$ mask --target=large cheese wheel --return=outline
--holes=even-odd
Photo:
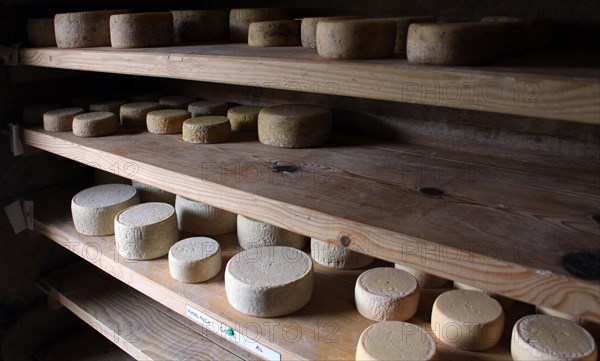
[[[183,140],[190,143],[197,143],[206,144],[224,142],[229,139],[231,132],[231,126],[229,120],[223,116],[203,116],[189,119],[184,122],[182,131],[183,135]]]
[[[353,269],[365,267],[374,261],[373,257],[352,251],[344,247],[335,245],[330,243],[313,238],[311,238],[311,256],[315,262],[316,262],[327,267],[339,269]]]
[[[519,23],[524,26],[524,30],[523,39],[512,39],[517,40],[516,46],[522,47],[522,50],[537,50],[546,48],[550,45],[552,38],[552,23],[549,19],[543,18],[514,17],[502,16],[488,16],[481,19],[484,22],[500,22]]]
[[[301,43],[303,47],[309,48],[316,49],[316,34],[318,22],[324,20],[333,20],[356,19],[361,19],[364,17],[356,16],[339,16],[335,17],[306,17],[302,19],[301,26]]]
[[[258,133],[260,142],[267,145],[283,148],[305,148],[317,146],[327,142],[330,138],[332,130],[332,116],[331,112],[328,108],[312,105],[291,104],[287,105],[280,105],[262,109],[259,114],[258,121]]]
[[[237,215],[236,214],[204,203],[188,199],[177,194],[175,205],[180,230],[193,234],[200,235],[218,235],[236,232]]]
[[[234,256],[227,264],[225,271],[225,286],[227,298],[230,304],[239,311],[246,314],[259,317],[277,317],[291,313],[303,307],[310,301],[313,291],[314,273],[311,259],[304,252],[288,247],[260,247],[243,251]]]
[[[170,96],[165,96],[160,98],[159,103],[166,108],[171,109],[180,109],[187,110],[190,103],[197,101],[197,97],[190,95],[174,95]]]
[[[458,289],[468,290],[482,292],[495,299],[499,302],[504,309],[511,307],[515,303],[514,299],[508,298],[480,288],[474,287],[464,283],[454,281],[454,287]]]
[[[173,16],[174,36],[175,42],[207,42],[227,40],[229,37],[229,10],[182,10],[180,11],[171,11]]]
[[[146,117],[149,112],[162,109],[163,107],[162,105],[156,102],[138,102],[136,103],[131,103],[123,104],[120,108],[120,118],[122,126],[146,126]]]
[[[117,128],[116,116],[111,112],[91,112],[77,115],[73,119],[72,128],[74,135],[81,137],[96,137],[109,135],[115,132]]]
[[[396,24],[396,32],[395,53],[402,53],[406,52],[406,46],[409,26],[413,23],[433,22],[434,24],[436,21],[436,17],[432,16],[405,16],[401,17],[396,17],[384,18],[387,20],[393,20]]]
[[[383,58],[393,56],[396,39],[396,23],[390,20],[370,19],[347,19],[343,20],[323,20],[318,22],[316,35],[317,51],[320,56],[330,58],[356,59]]]
[[[34,47],[51,47],[56,46],[56,41],[54,27],[54,18],[31,18],[27,20],[27,39],[29,44]]]
[[[128,208],[122,211],[114,217],[115,231],[115,239],[118,253],[125,258],[136,260],[145,260],[152,259],[166,255],[173,244],[179,240],[179,231],[177,225],[177,220],[174,207],[165,203],[151,202],[136,205]]]
[[[175,279],[185,283],[196,283],[203,282],[212,278],[220,272],[222,263],[221,256],[221,248],[218,242],[213,239],[204,237],[191,237],[180,241],[174,244],[170,249],[168,255],[169,270],[172,277]]]
[[[263,107],[255,106],[239,106],[231,108],[227,111],[227,117],[230,121],[232,131],[257,131],[258,116],[259,112],[263,109]]]
[[[176,195],[172,193],[150,185],[135,180],[131,180],[131,184],[137,191],[139,195],[141,204],[142,203],[157,202],[166,203],[174,206],[175,204]]]
[[[421,288],[438,288],[443,286],[449,283],[449,280],[441,277],[412,268],[407,266],[396,263],[395,268],[403,270],[411,274],[416,278],[418,283]]]
[[[511,357],[516,361],[549,360],[590,361],[596,361],[598,357],[597,345],[592,336],[582,327],[570,321],[557,317],[545,315],[529,315],[518,320],[513,327],[511,342]]]
[[[114,48],[136,48],[151,47],[168,46],[173,43],[173,20],[171,12],[153,12],[151,13],[137,13],[112,15],[110,18],[110,32],[111,46]]]
[[[238,241],[241,247],[245,249],[268,246],[285,246],[300,249],[305,247],[308,239],[309,238],[261,221],[254,220],[238,214],[237,217],[237,231]]]
[[[181,133],[183,124],[184,121],[190,118],[190,113],[181,109],[165,109],[163,110],[157,110],[149,112],[146,119],[148,132],[156,134],[172,134]]]
[[[283,20],[289,18],[289,11],[282,8],[243,8],[239,9],[231,9],[229,21],[230,40],[237,42],[248,42],[248,30],[251,23],[260,21]]]
[[[81,114],[84,112],[83,108],[75,107],[70,108],[61,108],[53,110],[48,111],[43,114],[43,126],[46,131],[52,131],[56,132],[71,131],[72,129],[73,118],[77,115]]]
[[[77,48],[92,47],[111,46],[111,38],[109,20],[111,15],[127,13],[130,10],[104,10],[102,11],[93,11],[69,13],[56,14],[54,18],[54,24],[56,41],[58,48]]]
[[[248,40],[248,45],[255,47],[274,47],[297,46],[301,45],[300,30],[301,26],[301,22],[297,20],[274,20],[270,21],[264,21],[251,23],[249,27]]]
[[[536,312],[539,314],[553,316],[565,319],[578,324],[580,325],[584,325],[586,323],[585,319],[563,312],[559,311],[547,307],[539,306],[540,305],[536,306]]]
[[[71,202],[71,208],[74,226],[77,231],[82,234],[92,236],[104,236],[114,234],[114,220],[116,215],[123,210],[139,203],[139,198],[136,189],[128,185],[122,184],[106,184],[96,186],[83,190],[75,195]]]
[[[219,101],[207,100],[200,100],[189,104],[187,108],[192,117],[209,116],[226,116],[229,107],[228,103]]]
[[[465,290],[451,290],[440,295],[434,303],[431,318],[432,329],[439,340],[446,344],[459,349],[478,351],[488,349],[496,345],[502,336],[504,325],[504,314],[501,306],[496,300],[481,292]]]
[[[61,103],[48,102],[50,103],[44,103],[29,105],[24,108],[22,112],[22,119],[25,124],[34,125],[43,125],[43,114],[51,110],[59,109],[61,107]]]
[[[112,112],[118,118],[120,114],[120,107],[128,102],[124,100],[110,100],[108,101],[104,101],[96,102],[89,104],[89,112],[101,111],[105,111]]]
[[[397,269],[389,267],[380,267],[371,269],[362,273],[357,279],[355,287],[355,301],[358,312],[363,316],[369,319],[377,321],[393,320],[402,321],[408,320],[414,316],[418,308],[419,300],[419,287],[415,278],[407,272]]]
[[[417,325],[400,321],[384,321],[372,325],[363,331],[358,341],[355,360],[362,360],[385,361],[391,360],[406,361],[425,361],[436,360],[436,345],[434,339],[430,336],[426,330]]]

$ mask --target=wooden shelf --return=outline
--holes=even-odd
[[[272,48],[251,48],[244,44],[214,44],[202,45],[122,50],[109,48],[68,49],[50,48],[25,48],[20,50],[20,64],[57,68],[184,79],[309,92],[431,105],[600,124],[600,71],[597,66],[600,61],[600,51],[555,50],[530,54],[524,57],[500,59],[494,65],[477,67],[453,67],[423,66],[412,64],[401,58],[378,60],[332,60],[320,58],[315,50],[298,47]]]
[[[54,344],[37,352],[34,356],[35,361],[63,361],[67,360],[88,361],[134,361],[135,359],[112,343],[112,342],[98,334],[94,329],[88,327],[68,336]]]

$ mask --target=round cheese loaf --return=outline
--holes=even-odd
[[[237,231],[238,241],[241,247],[245,249],[268,246],[285,246],[300,249],[305,247],[308,239],[309,238],[261,221],[254,220],[238,214],[237,217]]]
[[[177,225],[177,220],[174,207],[165,203],[151,202],[136,205],[128,208],[118,213],[114,219],[115,229],[115,239],[118,253],[125,258],[136,260],[145,260],[152,259],[166,255],[173,244],[179,240],[179,231]]]
[[[151,47],[168,46],[173,43],[173,20],[171,12],[151,12],[149,13],[136,13],[112,15],[110,18],[110,34],[111,46],[114,48],[136,48]]]
[[[142,203],[157,202],[166,203],[174,206],[175,204],[176,195],[156,187],[135,180],[131,180],[131,184],[137,191],[139,195],[141,204]]]
[[[222,263],[221,256],[221,248],[218,242],[213,239],[204,237],[194,237],[184,239],[174,244],[170,249],[168,255],[169,270],[172,277],[180,282],[189,283],[196,283],[203,282],[212,278],[220,272]]]
[[[190,103],[197,101],[198,99],[197,97],[189,95],[175,95],[173,96],[164,96],[159,99],[159,103],[164,107],[170,109],[180,109],[187,110]]]
[[[27,20],[26,30],[27,32],[27,39],[29,44],[34,47],[52,47],[56,46],[56,41],[54,27],[54,18],[31,18]]]
[[[335,17],[306,17],[302,19],[301,26],[301,43],[303,47],[309,48],[316,49],[316,33],[318,22],[324,20],[333,20],[356,19],[361,19],[364,17],[356,16],[339,16]]]
[[[112,134],[116,131],[117,125],[116,116],[111,112],[91,112],[77,115],[73,119],[72,128],[74,135],[81,137],[98,137]]]
[[[231,9],[229,20],[229,32],[230,40],[236,42],[242,42],[246,43],[248,40],[248,30],[251,23],[260,21],[283,20],[289,18],[289,11],[282,8],[243,8],[239,9]]]
[[[390,20],[370,19],[348,19],[344,20],[323,20],[318,22],[316,35],[317,51],[320,56],[328,58],[357,59],[384,58],[393,56],[396,39],[396,23]]]
[[[112,112],[118,118],[120,114],[120,107],[128,102],[124,100],[110,100],[108,101],[104,101],[96,102],[89,104],[89,111],[92,112],[101,111],[105,111]]]
[[[104,236],[114,234],[114,220],[116,215],[123,210],[139,203],[139,198],[136,189],[131,186],[124,184],[106,184],[96,186],[83,190],[75,195],[72,199],[71,204],[71,208],[74,226],[78,233],[90,236]]]
[[[255,47],[274,47],[297,46],[301,46],[300,30],[301,26],[301,22],[297,20],[274,20],[270,21],[252,22],[249,27],[248,40],[248,45]]]
[[[516,361],[549,360],[594,361],[598,359],[597,345],[592,336],[582,327],[570,321],[557,317],[545,315],[529,315],[518,320],[513,327],[511,342],[511,357]]]
[[[177,194],[175,205],[178,221],[179,229],[192,234],[201,235],[218,235],[236,232],[236,222],[237,218],[236,214],[207,204],[191,200]]]
[[[332,130],[332,115],[330,110],[323,107],[312,105],[290,104],[288,105],[280,105],[262,109],[259,114],[258,119],[258,133],[260,142],[267,145],[283,148],[306,148],[321,145],[330,139]]]
[[[128,13],[130,10],[104,10],[102,11],[94,11],[80,12],[56,14],[54,18],[54,24],[56,43],[59,48],[77,48],[92,47],[111,46],[111,38],[109,20],[111,15],[118,14]]]
[[[231,132],[231,126],[229,120],[223,116],[203,116],[189,119],[184,122],[182,131],[183,135],[183,140],[190,143],[199,143],[206,144],[224,142],[229,139]]]
[[[540,305],[536,306],[536,312],[539,314],[547,315],[562,318],[570,321],[580,325],[585,325],[586,322],[585,319],[569,314],[559,311],[547,307],[539,306]]]
[[[454,287],[458,289],[468,290],[482,292],[495,299],[499,302],[504,309],[511,307],[515,303],[514,299],[502,296],[480,288],[474,287],[464,283],[458,282],[454,282]]]
[[[190,113],[181,109],[165,109],[163,110],[157,110],[149,112],[146,119],[148,132],[156,134],[172,134],[181,133],[183,124],[184,121],[190,118]]]
[[[411,274],[416,278],[418,283],[421,288],[438,288],[443,286],[447,284],[450,280],[444,278],[409,267],[396,263],[395,268],[403,270]]]
[[[131,103],[123,104],[120,108],[120,118],[122,126],[146,126],[146,117],[149,112],[162,109],[163,107],[162,105],[156,102],[137,102],[135,103]]]
[[[101,170],[96,168],[94,171],[94,185],[111,184],[124,184],[131,185],[132,181],[131,180],[113,173]],[[138,195],[141,200],[141,196],[138,189]]]
[[[362,273],[357,279],[355,287],[355,301],[358,312],[363,316],[369,319],[377,321],[393,320],[402,321],[408,320],[414,316],[418,308],[420,293],[418,284],[415,278],[407,272],[397,269],[389,267],[380,267],[371,269]]]
[[[504,314],[501,306],[496,300],[481,292],[465,290],[451,290],[442,294],[435,300],[432,311],[431,322],[433,331],[440,341],[453,347],[466,350],[478,351],[488,349],[496,345],[502,336],[504,325]]]
[[[226,116],[229,107],[228,103],[219,101],[207,100],[200,100],[189,104],[187,109],[189,113],[191,113],[192,117],[209,116]]]
[[[398,321],[384,321],[372,325],[363,331],[358,341],[355,360],[362,360],[385,361],[390,360],[423,361],[436,360],[436,345],[434,339],[430,336],[426,330],[414,324]]]
[[[227,111],[227,117],[231,123],[231,127],[232,131],[257,131],[258,116],[259,112],[263,109],[263,107],[255,106],[239,106],[231,108]]]
[[[73,118],[77,115],[81,114],[84,112],[83,108],[75,107],[70,108],[61,108],[48,111],[43,114],[43,126],[46,131],[52,131],[56,132],[71,131],[72,129]]]
[[[408,31],[410,24],[415,23],[431,22],[435,23],[437,21],[436,17],[432,16],[406,16],[402,17],[397,17],[383,18],[386,20],[393,20],[396,24],[396,32],[395,53],[402,53],[406,52],[406,46],[408,34]]]
[[[260,247],[243,251],[234,256],[227,264],[225,271],[225,286],[227,298],[232,307],[241,312],[250,315],[260,317],[277,317],[291,313],[305,306],[310,300],[313,291],[314,273],[311,259],[304,252],[288,247]]]
[[[171,11],[173,16],[174,38],[175,42],[207,42],[228,40],[229,36],[229,10],[222,10],[191,10]]]
[[[315,262],[316,262],[327,267],[339,269],[353,269],[365,267],[373,262],[375,258],[356,252],[354,252],[344,247],[335,245],[330,243],[313,238],[311,238],[311,256]]]
[[[30,125],[43,125],[43,114],[51,110],[59,109],[62,105],[59,103],[48,102],[50,103],[44,103],[29,105],[23,108],[22,114],[22,118],[24,123]]]

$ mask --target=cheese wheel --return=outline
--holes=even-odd
[[[225,286],[227,298],[232,307],[241,312],[250,315],[260,317],[276,317],[286,315],[300,309],[308,303],[312,297],[314,278],[314,273],[311,259],[304,252],[288,247],[260,247],[243,251],[234,256],[227,264],[225,271]]]
[[[109,20],[111,15],[127,13],[130,10],[105,10],[101,11],[93,11],[55,14],[54,23],[56,43],[59,48],[77,48],[111,46],[111,38]]]
[[[173,20],[171,12],[150,12],[148,13],[136,13],[112,15],[110,18],[110,34],[111,46],[114,48],[134,48],[153,47],[168,46],[173,43]]]
[[[318,22],[316,35],[317,51],[320,56],[328,58],[358,59],[384,58],[393,56],[396,39],[396,23],[390,20],[370,19],[348,19],[344,20],[323,20]]]
[[[146,119],[148,132],[156,134],[172,134],[181,133],[183,124],[184,121],[190,118],[190,113],[181,109],[165,109],[163,110],[157,110],[149,112]]]
[[[188,199],[177,194],[175,204],[178,221],[179,229],[192,234],[201,235],[218,235],[236,232],[236,224],[237,218],[236,214],[204,203]]]
[[[104,101],[96,102],[89,104],[89,112],[101,111],[105,111],[112,112],[118,118],[120,114],[120,107],[128,102],[124,100],[110,100],[108,101]]]
[[[450,282],[449,280],[441,277],[436,276],[432,274],[428,273],[406,266],[396,263],[395,268],[403,270],[409,273],[416,278],[418,283],[421,288],[438,288],[443,286]]]
[[[362,360],[385,361],[390,360],[423,361],[436,360],[436,345],[434,339],[430,336],[426,330],[417,325],[400,321],[384,321],[372,325],[363,331],[358,341],[355,360]]]
[[[275,47],[296,46],[300,46],[301,44],[300,32],[301,22],[297,20],[274,20],[270,21],[252,22],[249,27],[248,41],[248,45],[254,47]]]
[[[237,216],[237,231],[238,241],[241,247],[245,249],[268,246],[283,246],[301,249],[305,247],[308,239],[309,238],[267,223],[251,219],[239,214]]]
[[[499,302],[504,309],[511,307],[515,302],[513,299],[499,295],[489,291],[480,288],[474,287],[464,283],[458,282],[454,282],[454,287],[458,289],[468,290],[482,292],[495,299]]]
[[[598,359],[597,345],[592,336],[582,327],[570,321],[557,317],[545,315],[529,315],[518,320],[513,327],[511,342],[511,355],[514,361],[548,360],[594,361]]]
[[[516,46],[522,47],[522,50],[537,50],[544,49],[550,46],[552,38],[552,23],[550,19],[542,18],[515,17],[501,16],[489,16],[482,18],[482,22],[501,22],[518,23],[523,24],[524,28],[524,35],[522,39],[514,39],[517,40]]]
[[[179,240],[179,231],[177,225],[177,220],[174,207],[165,203],[151,202],[136,205],[128,208],[118,213],[114,219],[115,229],[115,239],[118,253],[125,258],[136,260],[145,260],[157,258],[166,255],[173,244]]]
[[[229,32],[230,40],[236,42],[242,42],[246,43],[248,40],[248,32],[250,24],[254,22],[289,19],[289,11],[282,8],[243,8],[241,9],[231,9],[229,20]]]
[[[332,115],[330,110],[323,107],[312,105],[304,105],[291,104],[287,105],[280,105],[262,109],[259,114],[258,119],[258,133],[260,142],[267,145],[283,148],[306,148],[321,145],[329,140],[332,132]]]
[[[451,290],[440,295],[434,303],[431,316],[431,323],[433,331],[440,341],[450,346],[461,349],[476,351],[488,349],[496,345],[502,336],[504,325],[504,314],[501,306],[496,300],[481,292],[465,290]]]
[[[419,287],[415,278],[407,272],[397,269],[389,267],[381,267],[368,270],[364,272],[358,277],[355,287],[355,301],[358,312],[363,316],[374,321],[382,321],[389,320],[404,321],[410,319],[415,315],[418,308],[419,300]]]
[[[228,40],[229,36],[229,10],[182,10],[180,11],[171,11],[173,16],[174,38],[175,42],[207,42]]]
[[[539,314],[547,315],[562,318],[570,321],[575,323],[579,325],[583,325],[587,322],[585,320],[577,316],[576,316],[559,311],[547,307],[539,306],[540,305],[536,306],[536,312]]]
[[[207,100],[200,100],[189,104],[187,108],[192,117],[209,116],[226,116],[229,107],[228,103],[219,101]]]
[[[408,31],[410,24],[415,23],[431,22],[435,23],[437,21],[436,17],[432,16],[405,16],[401,17],[396,17],[382,18],[386,20],[393,20],[396,24],[396,32],[395,53],[402,53],[406,52],[406,46],[408,34]]]
[[[46,131],[62,132],[67,131],[71,131],[72,129],[73,118],[77,115],[81,114],[85,111],[81,108],[77,107],[73,107],[71,108],[61,108],[53,110],[48,111],[43,114],[43,126]]]
[[[123,104],[120,108],[120,118],[122,126],[146,126],[146,117],[149,112],[162,109],[163,107],[162,105],[156,102],[138,102],[136,103],[131,103]]]
[[[135,180],[131,180],[131,184],[137,191],[139,195],[140,199],[140,203],[158,202],[165,203],[175,206],[176,195],[172,193],[150,185]]]
[[[257,131],[258,116],[259,112],[263,109],[263,107],[255,106],[239,106],[231,108],[227,111],[227,117],[231,123],[231,127],[232,131]]]
[[[170,109],[180,109],[187,110],[190,103],[197,101],[197,97],[189,95],[176,95],[172,96],[164,96],[159,99],[159,103],[164,107]]]
[[[74,226],[78,233],[90,236],[104,236],[114,234],[114,220],[116,215],[123,210],[139,203],[139,197],[135,188],[124,184],[107,184],[96,186],[83,190],[75,195],[72,199],[71,204],[71,208]]]
[[[199,143],[206,144],[224,142],[229,139],[231,132],[231,126],[228,119],[223,116],[203,116],[189,119],[184,122],[182,131],[183,135],[183,140],[190,143]]]
[[[309,48],[316,49],[316,34],[318,22],[324,20],[333,20],[356,19],[361,19],[364,17],[356,16],[339,16],[335,17],[306,17],[302,19],[301,26],[301,43],[303,47]]]
[[[50,103],[44,103],[29,105],[23,108],[22,115],[23,123],[31,125],[43,125],[43,114],[51,110],[59,109],[62,105],[59,103],[48,102]]]
[[[220,272],[222,263],[221,256],[221,248],[218,242],[213,239],[204,237],[190,237],[182,240],[174,244],[170,249],[168,255],[169,270],[172,278],[184,283],[196,283],[203,282],[212,278]]]
[[[94,185],[111,184],[124,184],[131,185],[132,181],[131,180],[113,173],[101,170],[96,168],[94,171]],[[138,189],[138,195],[141,200],[141,195]]]
[[[115,132],[117,128],[116,116],[111,112],[92,112],[80,114],[74,117],[72,125],[73,134],[80,137],[97,137],[109,135]]]
[[[56,46],[56,41],[54,27],[54,18],[31,18],[27,20],[26,30],[27,32],[27,39],[29,44],[34,47],[52,47]]]
[[[352,251],[344,247],[335,245],[330,243],[313,238],[311,238],[311,256],[315,262],[316,262],[327,267],[339,269],[353,269],[365,267],[373,262],[375,258]]]

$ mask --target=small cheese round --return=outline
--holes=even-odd
[[[309,238],[261,221],[254,220],[238,214],[237,217],[237,231],[238,241],[241,247],[245,249],[267,246],[285,246],[300,249],[305,247],[308,239]]]
[[[385,18],[385,20],[391,20],[396,22],[396,34],[395,53],[402,53],[406,52],[406,46],[408,34],[408,31],[410,24],[415,23],[431,22],[436,23],[436,17],[432,16],[404,16],[402,17],[395,17]]]
[[[536,312],[539,314],[553,316],[565,319],[580,325],[584,325],[586,323],[585,319],[580,318],[580,317],[559,311],[547,307],[539,306],[540,305],[536,306]]]
[[[213,239],[204,237],[190,237],[182,240],[174,244],[170,249],[168,255],[169,270],[172,278],[184,283],[196,283],[203,282],[212,278],[220,272],[222,263],[221,256],[221,248],[218,242]]]
[[[194,96],[188,95],[175,95],[171,96],[164,96],[159,98],[159,102],[164,108],[173,109],[180,109],[187,110],[190,103],[192,103],[198,100],[198,98]]]
[[[300,32],[301,22],[297,20],[275,20],[271,21],[252,22],[249,27],[248,42],[248,46],[259,47],[275,47],[296,46],[300,46],[301,44]]]
[[[234,256],[227,264],[225,271],[225,288],[228,301],[236,310],[249,315],[260,317],[276,317],[286,315],[300,309],[308,303],[312,297],[314,278],[314,273],[311,259],[304,252],[288,247],[260,247],[243,251]]]
[[[165,109],[163,110],[157,110],[149,112],[146,119],[148,132],[156,134],[174,134],[181,133],[183,124],[184,121],[190,118],[190,113],[181,109]]]
[[[228,40],[229,36],[229,10],[182,10],[180,11],[171,11],[173,16],[174,38],[175,42],[207,42]]]
[[[255,106],[239,106],[231,108],[227,111],[227,118],[230,120],[232,131],[257,131],[258,116],[259,112],[263,109],[263,107]]]
[[[223,116],[203,116],[189,119],[184,122],[182,130],[183,136],[183,140],[190,143],[197,143],[206,144],[224,142],[228,140],[231,134],[231,126],[229,120]]]
[[[421,288],[438,288],[443,286],[447,284],[450,280],[428,273],[406,266],[396,263],[395,268],[403,270],[411,274],[416,278],[418,283]]]
[[[318,22],[324,20],[333,20],[356,19],[361,19],[364,17],[356,16],[338,16],[334,17],[306,17],[302,19],[301,28],[301,42],[303,47],[309,48],[316,49],[316,33]]]
[[[218,235],[236,232],[236,222],[237,218],[236,214],[204,203],[188,199],[177,194],[175,205],[178,221],[179,229],[192,234],[201,235]]]
[[[100,111],[105,111],[112,112],[117,117],[119,117],[120,111],[121,106],[128,102],[124,100],[111,100],[105,101],[96,102],[89,104],[89,112]]]
[[[508,298],[483,289],[471,286],[467,284],[454,281],[454,287],[458,289],[468,290],[482,292],[495,299],[499,302],[504,310],[514,305],[515,301],[514,299]]]
[[[311,238],[311,256],[315,262],[316,262],[327,267],[338,269],[355,269],[364,267],[370,264],[374,261],[373,257],[352,251],[344,247],[335,245],[330,243],[313,238]]]
[[[139,203],[139,197],[135,188],[125,184],[106,184],[92,187],[81,191],[74,196],[71,203],[71,208],[75,229],[82,234],[92,236],[104,236],[114,234],[114,220],[116,215],[123,210]]]
[[[29,44],[34,47],[52,47],[56,46],[56,41],[54,27],[54,18],[31,18],[27,20],[27,39]]]
[[[240,9],[231,9],[229,20],[229,32],[230,40],[236,42],[242,42],[246,43],[248,40],[248,30],[251,23],[261,21],[282,20],[290,18],[288,10],[281,8],[242,8]]]
[[[596,361],[598,357],[597,345],[592,336],[582,327],[570,321],[557,317],[545,315],[529,315],[518,320],[513,327],[511,342],[511,355],[514,361],[548,360],[590,361]]]
[[[139,195],[141,204],[142,203],[157,202],[166,203],[174,206],[175,204],[176,195],[172,193],[150,185],[135,180],[131,180],[131,184],[137,191]]]
[[[111,46],[110,21],[110,15],[127,13],[130,10],[106,10],[102,11],[93,11],[55,14],[54,23],[56,43],[59,48],[77,48]]]
[[[496,345],[502,336],[504,325],[504,314],[501,306],[496,300],[481,292],[465,290],[453,290],[442,293],[435,301],[432,310],[431,321],[433,331],[439,340],[446,344],[459,349],[477,351],[488,349]]]
[[[156,102],[137,102],[135,103],[131,103],[123,104],[120,108],[120,118],[122,126],[146,126],[146,117],[149,112],[162,109],[163,107],[162,105]]]
[[[434,339],[430,336],[426,330],[417,325],[400,321],[384,321],[372,325],[363,331],[358,341],[355,360],[387,361],[388,360],[425,361],[436,360],[436,345]]]
[[[317,51],[320,56],[328,58],[358,59],[384,58],[393,56],[396,39],[396,23],[390,20],[370,19],[347,19],[343,20],[323,20],[318,22],[316,35]]]
[[[115,239],[118,253],[125,258],[136,260],[145,260],[157,258],[167,254],[171,246],[177,242],[179,237],[179,231],[177,225],[177,220],[174,207],[165,203],[152,202],[135,205],[122,211],[114,217],[115,231]]]
[[[73,118],[77,115],[81,114],[84,112],[83,108],[75,107],[70,108],[61,108],[53,110],[48,111],[43,114],[43,126],[46,131],[62,132],[67,131],[71,131],[72,129]]]
[[[418,308],[420,293],[419,287],[415,278],[407,272],[397,269],[389,267],[381,267],[371,269],[362,273],[357,279],[355,287],[355,301],[358,312],[363,316],[369,319],[377,321],[393,320],[402,321],[408,320],[414,316]]]
[[[138,48],[168,46],[173,43],[173,20],[171,12],[151,12],[147,13],[136,13],[112,15],[110,18],[110,34],[111,46],[114,48]]]
[[[191,113],[192,117],[209,116],[226,116],[229,107],[228,103],[219,101],[207,100],[200,100],[189,104],[187,109],[189,113]]]
[[[262,109],[259,114],[258,119],[258,133],[260,142],[267,145],[282,148],[307,148],[321,145],[330,139],[332,130],[332,115],[330,110],[323,107],[312,105],[290,104],[288,105],[280,105]]]
[[[31,125],[43,125],[43,114],[49,111],[61,108],[61,103],[48,103],[44,103],[29,105],[23,108],[22,115],[23,123]]]
[[[111,112],[92,112],[80,114],[74,117],[72,125],[73,134],[80,137],[98,137],[112,134],[116,131],[117,125],[116,116]]]

